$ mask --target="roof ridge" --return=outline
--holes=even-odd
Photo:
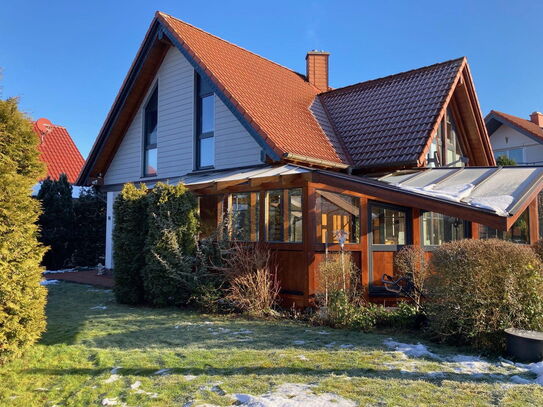
[[[299,76],[305,77],[306,75],[303,74],[294,70],[256,53],[225,39],[206,31],[187,22],[168,14],[161,11],[157,11],[156,14],[166,16],[199,31],[203,33],[226,43],[266,61],[295,74]],[[309,85],[313,87],[308,81],[304,81]]]
[[[437,67],[455,62],[459,62],[468,59],[464,56],[461,57],[417,68],[406,71],[400,72],[395,74],[391,74],[383,77],[372,79],[362,82],[360,82],[342,87],[333,89],[319,94],[325,96],[335,92],[348,91],[355,88],[376,83],[382,82],[393,79],[402,77],[416,72],[420,72],[432,69]]]

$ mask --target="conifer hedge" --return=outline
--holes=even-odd
[[[178,305],[188,302],[198,282],[198,278],[194,272],[194,259],[196,248],[196,241],[199,225],[197,213],[197,198],[183,185],[169,185],[159,182],[151,191],[143,185],[138,189],[132,184],[126,184],[114,203],[114,258],[115,290],[116,297],[119,302],[133,304],[146,303],[157,306]]]
[[[114,291],[116,299],[119,303],[132,304],[142,303],[144,299],[142,272],[145,266],[145,245],[147,234],[147,206],[148,200],[147,196],[148,190],[144,184],[138,189],[132,184],[126,184],[121,192],[117,197],[114,204],[113,256],[115,282]]]
[[[180,305],[188,301],[197,282],[193,269],[198,229],[197,199],[183,184],[173,185],[158,183],[150,192],[148,196],[148,223],[149,227],[146,244],[146,265],[143,271],[143,281],[146,302],[155,306]]]
[[[38,155],[38,139],[33,130],[30,120],[18,110],[17,99],[0,100],[0,364],[19,355],[39,338],[45,327],[44,309],[46,300],[46,289],[40,285],[42,269],[40,265],[45,249],[38,241],[38,229],[36,222],[40,213],[40,202],[31,197],[32,188],[43,173],[43,166]]]
[[[66,174],[61,174],[58,180],[54,180],[48,177],[42,184],[38,193],[37,197],[41,202],[43,211],[39,218],[40,232],[40,241],[50,249],[45,253],[42,264],[49,270],[56,270],[72,266],[71,258],[74,248],[73,240],[74,236],[74,219],[75,215],[72,194],[72,187],[67,178]]]

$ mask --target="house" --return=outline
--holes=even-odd
[[[512,115],[493,110],[485,117],[485,122],[487,127],[495,157],[505,156],[514,160],[517,165],[543,165],[543,114],[539,112],[533,112],[530,116],[529,120]]]
[[[199,196],[201,221],[207,227],[215,227],[227,210],[237,213],[236,239],[266,242],[276,255],[283,298],[301,306],[310,303],[318,287],[318,267],[329,251],[348,250],[360,268],[361,280],[371,297],[380,301],[387,296],[381,281],[384,273],[392,274],[394,254],[405,244],[422,245],[429,253],[441,243],[455,239],[497,236],[527,244],[538,239],[536,195],[543,186],[543,166],[497,168],[466,58],[461,58],[337,89],[329,88],[328,53],[320,51],[306,53],[306,74],[297,73],[166,14],[157,12],[98,136],[78,180],[78,185],[99,185],[107,194],[107,232],[106,267],[112,267],[113,201],[125,183],[183,182]]]
[[[52,124],[47,118],[41,118],[33,122],[33,128],[39,139],[39,145],[40,157],[46,166],[46,175],[43,179],[49,178],[57,180],[62,173],[66,174],[69,182],[73,185],[76,181],[85,161],[66,128],[61,126]],[[33,189],[33,195],[37,195],[43,180],[40,180]],[[74,197],[78,197],[78,188],[74,186]]]

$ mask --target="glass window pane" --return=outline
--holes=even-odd
[[[509,150],[509,158],[515,161],[516,164],[523,164],[524,162],[523,153],[523,149],[519,149],[521,148],[517,149],[513,149]]]
[[[289,201],[288,215],[289,219],[288,240],[290,242],[302,242],[303,225],[302,206],[302,189],[299,188],[295,189],[291,189],[288,191]]]
[[[151,148],[153,149],[149,149],[145,150],[145,175],[148,176],[153,176],[157,175],[157,148]]]
[[[267,241],[274,241],[283,242],[283,232],[284,228],[283,217],[283,190],[277,190],[273,191],[268,191],[268,230]]]
[[[479,225],[479,238],[482,239],[496,238],[522,244],[529,244],[529,213],[527,208],[507,232],[496,229],[483,225]]]
[[[463,239],[465,237],[464,222],[460,219],[433,212],[424,212],[422,217],[423,225],[423,246],[436,246],[446,242]]]
[[[199,167],[206,167],[214,165],[214,137],[208,137],[199,140],[200,144],[199,152],[200,154],[200,160]]]
[[[200,99],[201,101],[200,112],[201,110],[201,127],[200,132],[202,134],[214,131],[214,94],[207,96]]]
[[[317,233],[322,243],[335,243],[339,242],[340,234],[345,236],[345,243],[358,243],[359,239],[360,231],[359,227],[360,223],[359,216],[360,210],[359,199],[353,196],[338,194],[327,191],[322,191],[318,190],[316,202],[317,210]]]
[[[237,193],[232,195],[232,219],[233,223],[232,227],[233,239],[244,241],[258,241],[259,231],[259,193]]]
[[[373,206],[371,211],[372,221],[372,226],[373,244],[392,245],[402,245],[406,244],[406,215],[404,211],[382,207]]]

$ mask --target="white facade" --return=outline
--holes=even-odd
[[[124,183],[163,180],[182,176],[195,170],[195,131],[194,127],[195,97],[194,93],[195,73],[192,66],[176,47],[172,47],[166,55],[146,96],[142,102],[117,151],[104,177],[104,186],[118,191]],[[214,132],[215,148],[214,169],[223,169],[262,164],[262,149],[223,102],[215,94],[215,127]],[[157,167],[157,177],[142,178],[143,163],[143,113],[147,99],[156,86],[158,87]],[[113,264],[112,258],[113,204],[118,192],[107,192],[106,257],[105,263],[106,268],[112,268]]]
[[[490,137],[492,148],[496,158],[500,155],[505,155],[515,160],[518,165],[543,165],[543,143],[538,142],[533,138],[529,137],[506,125],[502,124]]]
[[[157,148],[158,156],[157,177],[152,178],[163,179],[177,177],[193,171],[195,155],[194,150],[194,69],[177,48],[172,47],[167,54],[146,97],[140,106],[119,147],[104,177],[104,185],[120,184],[145,181],[142,177],[143,133],[143,112],[146,100],[156,85],[158,89],[158,135]],[[261,148],[229,109],[215,95],[215,169],[220,169],[250,165],[261,164]]]

